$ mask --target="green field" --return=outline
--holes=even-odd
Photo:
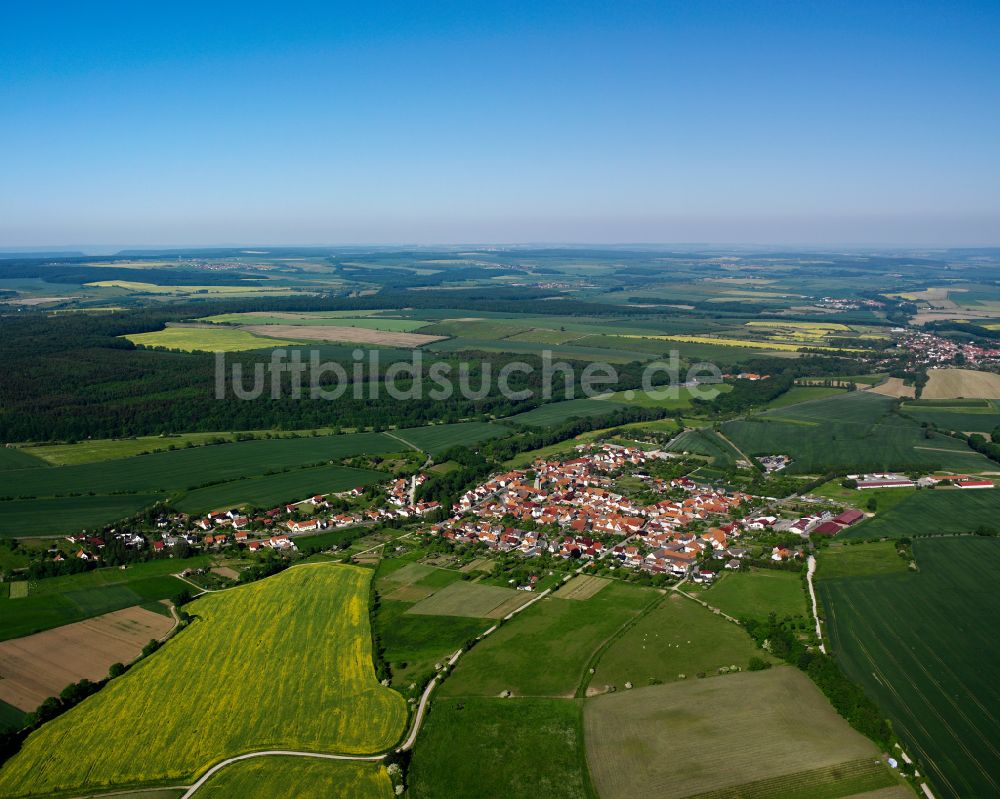
[[[512,432],[509,428],[497,423],[471,422],[434,425],[414,428],[405,428],[393,431],[393,435],[430,454],[441,453],[455,446],[472,446],[488,439],[505,437]]]
[[[257,476],[206,487],[187,492],[173,504],[179,510],[190,513],[203,513],[211,510],[243,505],[270,506],[289,501],[299,500],[318,494],[337,493],[356,487],[389,480],[390,475],[383,472],[332,465],[311,468],[294,470],[274,475]]]
[[[883,537],[897,538],[917,535],[973,532],[981,526],[1000,528],[1000,489],[967,490],[939,488],[910,492],[904,499],[873,518],[852,526],[841,534],[844,539],[863,539]]]
[[[591,659],[606,642],[627,622],[637,617],[659,595],[651,590],[614,583],[586,601],[561,600],[557,595],[544,599],[521,613],[463,656],[453,673],[441,687],[441,696],[496,696],[506,689],[519,696],[573,697],[580,689]]]
[[[723,619],[697,603],[672,592],[652,610],[613,641],[597,660],[594,673],[589,679],[589,693],[602,693],[609,684],[622,691],[628,681],[638,688],[654,682],[671,682],[682,678],[694,679],[697,674],[716,675],[720,666],[746,668],[751,657],[763,655],[743,629]]]
[[[404,730],[407,714],[404,698],[374,680],[367,606],[371,570],[335,564],[296,566],[268,579],[202,597],[187,607],[196,621],[157,652],[78,707],[43,726],[0,771],[0,794],[12,796],[45,795],[59,791],[81,793],[167,781],[184,782],[227,756],[260,749],[289,749],[358,754],[382,751],[395,744]]]
[[[585,739],[592,780],[602,799],[627,799],[656,796],[660,799],[680,799],[703,794],[728,799],[810,799],[845,796],[896,784],[888,767],[858,769],[861,760],[877,765],[878,751],[872,743],[848,726],[806,675],[785,664],[768,670],[619,691],[586,701],[584,712]],[[772,790],[743,793],[741,788],[771,780]]]
[[[425,321],[410,319],[401,319],[372,316],[363,317],[339,315],[339,312],[330,312],[291,314],[276,316],[249,312],[218,315],[204,318],[200,321],[213,323],[247,325],[267,325],[271,324],[301,326],[340,326],[355,327],[392,332],[411,332],[428,325]]]
[[[26,714],[19,709],[0,700],[0,734],[6,731],[20,729],[23,725]]]
[[[42,467],[46,465],[42,460],[21,448],[7,447],[0,446],[0,470],[32,468]]]
[[[678,387],[675,392],[676,396],[661,398],[656,394],[639,389],[616,392],[608,395],[606,400],[615,404],[637,405],[641,407],[669,409],[673,410],[691,407],[692,398],[707,399],[712,399],[710,392],[729,393],[733,388],[732,384],[724,383],[713,385],[707,385],[699,389],[692,389],[684,387]],[[656,393],[662,392],[664,388],[655,388]]]
[[[837,543],[817,551],[817,570],[815,576],[816,580],[833,579],[852,576],[870,576],[906,572],[908,568],[908,561],[899,556],[895,544],[890,541],[883,542],[848,544]]]
[[[616,363],[626,363],[651,360],[655,355],[635,348],[629,350],[613,349],[604,349],[594,346],[581,346],[575,341],[562,345],[539,343],[512,338],[500,339],[485,339],[460,337],[428,344],[424,349],[431,351],[444,353],[461,352],[499,352],[540,356],[547,351],[552,353],[553,362],[560,360],[585,362]],[[420,331],[423,335],[432,333],[433,328],[426,328]]]
[[[375,763],[325,760],[305,757],[277,756],[257,758],[238,762],[223,769],[207,781],[197,792],[198,799],[273,799],[279,796],[293,796],[297,799],[390,799],[394,796],[391,781],[383,765]]]
[[[515,797],[544,797],[548,799],[590,799],[594,796],[589,786],[582,734],[581,706],[579,700],[526,698],[508,699],[463,697],[437,699],[433,704],[415,748],[410,773],[410,796],[414,799],[511,799]]]
[[[180,561],[165,559],[136,564],[123,571],[116,568],[103,568],[77,574],[10,585],[27,586],[29,595],[17,599],[0,598],[0,640],[15,638],[139,604],[165,614],[166,609],[158,600],[171,598],[188,586],[170,574],[186,568],[204,567],[208,562],[207,555]]]
[[[406,614],[410,604],[406,602],[382,599],[376,618],[376,631],[384,650],[384,657],[390,666],[394,686],[403,688],[416,678],[429,674],[437,663],[443,662],[471,639],[482,633],[493,624],[493,620],[467,617]]]
[[[711,457],[714,464],[724,467],[732,467],[742,458],[741,454],[726,440],[721,437],[716,431],[706,428],[701,428],[685,431],[675,438],[665,450],[677,453],[689,453]]]
[[[168,450],[186,448],[189,442],[194,446],[214,445],[217,439],[224,439],[228,444],[237,441],[232,432],[196,432],[167,435],[145,436],[120,439],[103,439],[85,440],[70,444],[48,444],[23,447],[20,451],[27,453],[44,460],[47,464],[59,466],[72,465],[119,459]],[[275,431],[247,431],[254,435],[264,436]],[[313,431],[297,431],[300,436],[311,435]],[[328,436],[331,431],[327,428],[316,432]]]
[[[531,410],[509,418],[510,422],[538,427],[555,426],[560,424],[573,417],[587,417],[613,413],[613,412],[626,406],[622,403],[606,400],[583,398],[545,404]]]
[[[928,434],[916,423],[891,412],[893,403],[890,398],[866,392],[850,392],[762,413],[745,420],[735,420],[723,424],[722,430],[733,443],[749,455],[787,454],[795,461],[785,470],[790,473],[857,472],[895,469],[899,470],[944,468],[962,471],[990,470],[990,461],[967,447],[964,442],[939,434]]]
[[[979,432],[990,435],[1000,424],[1000,416],[995,407],[989,404],[985,406],[975,406],[959,405],[957,400],[926,401],[926,403],[937,402],[950,404],[941,406],[937,405],[926,405],[909,402],[902,406],[903,412],[921,422],[932,424],[939,429],[963,432]]]
[[[810,401],[844,394],[846,390],[841,388],[820,386],[794,386],[787,391],[768,403],[766,407],[770,409],[777,409]]]
[[[106,492],[112,487],[119,492],[164,492],[197,487],[206,483],[233,480],[365,454],[383,454],[401,451],[405,446],[400,442],[381,433],[355,433],[341,435],[255,440],[178,450],[94,463],[51,468],[0,471],[0,482],[16,497],[52,497],[71,493]]]
[[[531,598],[510,588],[467,582],[454,582],[417,603],[408,610],[408,614],[426,615],[462,616],[476,618],[483,618],[495,613],[500,608],[506,608],[509,603],[520,604],[527,602]],[[511,610],[505,609],[505,613]]]
[[[1000,563],[1000,540],[987,538],[965,537],[916,540],[913,547],[920,573],[858,577],[819,581],[818,590],[826,612],[831,650],[849,676],[864,687],[890,717],[920,771],[928,776],[935,795],[941,798],[1000,796],[1000,756],[996,744],[997,720],[1000,715],[1000,662],[996,629],[1000,599],[994,587]]]
[[[26,537],[75,534],[131,515],[164,498],[163,494],[138,493],[109,496],[95,495],[0,501],[0,538],[22,538]]]
[[[808,612],[805,589],[799,574],[783,571],[764,569],[751,569],[746,571],[723,573],[715,585],[703,594],[702,598],[711,605],[736,618],[750,618],[766,620],[770,612],[775,612],[779,619],[789,616],[805,616]]]

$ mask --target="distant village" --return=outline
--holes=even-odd
[[[917,364],[927,366],[952,364],[959,355],[963,357],[966,364],[970,366],[977,366],[987,363],[1000,361],[1000,348],[987,348],[971,343],[960,343],[925,332],[907,330],[899,340],[898,346],[909,351]]]

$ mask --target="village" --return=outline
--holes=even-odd
[[[447,509],[439,501],[416,501],[417,489],[429,479],[425,472],[395,479],[387,484],[310,497],[254,513],[243,507],[217,511],[195,518],[183,513],[165,513],[156,519],[154,533],[112,529],[103,535],[86,532],[66,537],[76,548],[75,555],[57,550],[54,559],[101,560],[107,537],[128,549],[150,547],[152,556],[170,556],[180,551],[218,551],[231,546],[249,552],[297,552],[297,541],[314,541],[322,533],[358,527],[411,526],[428,537],[528,559],[543,556],[584,561],[600,561],[604,566],[702,583],[712,583],[721,569],[738,570],[747,564],[803,562],[814,536],[831,538],[870,515],[843,503],[803,514],[790,511],[786,500],[752,494],[696,478],[697,471],[669,478],[654,476],[656,465],[679,460],[675,453],[605,442],[577,445],[571,458],[534,460],[528,467],[502,472],[467,490]],[[965,490],[994,488],[992,480],[963,474],[913,476],[884,472],[848,475],[841,484],[859,494],[875,489],[948,487]],[[791,462],[785,455],[761,457],[763,472],[769,476]],[[642,500],[616,489],[625,476],[642,486]]]
[[[898,346],[909,351],[915,363],[926,366],[953,364],[960,355],[969,366],[977,366],[988,363],[994,363],[1000,360],[1000,348],[987,348],[970,342],[961,343],[929,333],[915,330],[906,330],[898,342]]]
[[[665,479],[642,474],[643,466],[677,457],[673,454],[606,443],[578,446],[576,457],[563,461],[536,460],[530,469],[507,471],[466,492],[452,508],[453,517],[432,526],[432,533],[455,543],[483,545],[496,552],[514,552],[529,558],[545,555],[584,561],[608,558],[614,567],[710,583],[718,573],[704,566],[709,562],[734,571],[751,554],[740,538],[758,533],[780,534],[791,543],[774,545],[761,554],[774,563],[803,559],[810,534],[833,535],[864,518],[864,513],[850,508],[837,514],[827,511],[789,520],[760,512],[777,500],[706,485],[687,476]],[[613,491],[614,475],[625,470],[644,482],[650,491],[664,498],[645,505]]]

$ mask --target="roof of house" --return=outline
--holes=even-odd
[[[813,532],[820,535],[835,535],[841,531],[841,526],[834,521],[826,521],[814,528]]]
[[[860,511],[855,509],[846,509],[832,520],[843,525],[850,525],[863,518],[864,514]]]

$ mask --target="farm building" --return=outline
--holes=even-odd
[[[858,490],[872,489],[877,488],[894,488],[913,487],[916,485],[914,481],[902,475],[887,473],[878,473],[874,474],[865,475],[857,479],[857,486]]]
[[[864,518],[864,514],[860,511],[856,509],[847,509],[834,518],[832,521],[844,526],[848,526],[857,522]]]
[[[813,533],[826,536],[833,536],[839,533],[842,529],[841,525],[835,521],[831,520],[822,523],[813,529]]]

